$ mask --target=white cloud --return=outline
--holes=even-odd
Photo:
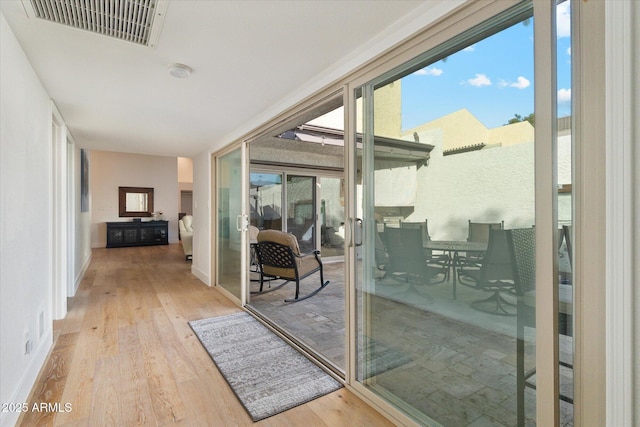
[[[467,80],[467,83],[471,85],[476,87],[489,86],[491,85],[491,80],[484,74],[476,74],[474,78],[470,79]]]
[[[517,80],[517,82],[510,83],[509,86],[512,87],[519,89],[524,89],[530,86],[530,81],[524,77],[523,76],[519,76]]]
[[[571,47],[567,48],[566,52],[568,56],[571,56]]]
[[[463,49],[463,51],[469,52],[473,52],[475,49],[475,45],[470,45],[472,46],[469,46]]]
[[[570,37],[571,24],[570,5],[570,1],[567,1],[557,6],[556,16],[557,38]]]
[[[439,76],[443,74],[443,70],[435,67],[430,67],[432,68],[424,68],[417,71],[413,74],[420,75]]]
[[[559,103],[569,103],[571,100],[571,90],[570,88],[568,89],[559,89],[557,95],[557,99]]]

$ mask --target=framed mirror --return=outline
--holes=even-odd
[[[154,188],[136,187],[119,187],[119,217],[151,217],[154,207]]]

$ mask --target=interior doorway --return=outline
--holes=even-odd
[[[188,191],[182,190],[181,193],[180,204],[181,202],[180,208],[180,212],[186,215],[193,215],[193,191]]]

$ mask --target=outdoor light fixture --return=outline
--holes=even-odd
[[[169,74],[174,77],[179,78],[188,78],[193,70],[188,66],[183,64],[178,63],[174,63],[169,65]]]

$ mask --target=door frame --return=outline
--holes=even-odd
[[[247,293],[245,284],[248,280],[248,275],[247,270],[248,264],[248,226],[249,222],[248,209],[248,185],[249,171],[248,164],[247,141],[235,143],[223,149],[211,154],[211,173],[210,177],[211,187],[211,201],[210,205],[211,221],[210,233],[211,237],[211,254],[210,271],[211,285],[216,287],[229,298],[241,306],[246,303]],[[241,238],[240,265],[241,270],[240,275],[240,298],[230,292],[222,286],[220,286],[218,266],[219,243],[218,214],[218,183],[217,174],[219,169],[218,165],[219,159],[237,150],[240,150],[241,158],[241,169],[240,173],[241,177],[240,212],[236,220],[240,227]]]
[[[316,215],[315,225],[317,230],[320,230],[320,216],[321,212],[320,197],[320,178],[327,178],[344,179],[345,175],[344,171],[321,169],[306,168],[289,166],[274,166],[257,164],[253,165],[249,164],[250,169],[248,173],[261,173],[280,174],[283,180],[282,213],[283,219],[288,215],[286,202],[287,198],[287,189],[286,178],[291,175],[298,176],[311,177],[315,178],[314,203],[314,211]],[[316,249],[321,251],[321,237],[318,233],[316,241]],[[287,232],[286,221],[283,221],[283,226]],[[330,258],[326,261],[331,261],[334,259]]]

